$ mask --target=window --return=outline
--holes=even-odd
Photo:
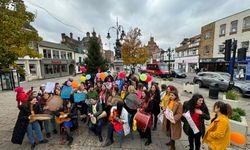
[[[60,67],[61,69],[60,65],[53,65],[54,74],[55,73],[60,73],[61,72]]]
[[[81,65],[82,60],[80,56],[79,58],[79,62]]]
[[[189,56],[189,50],[185,51],[187,52],[187,56]]]
[[[197,55],[197,50],[195,50],[197,49],[193,50],[192,54],[195,55]]]
[[[245,41],[241,43],[241,47],[243,48],[247,48],[248,50],[249,46],[249,41]]]
[[[250,28],[250,16],[249,16],[245,18],[244,17],[243,24],[243,29],[246,29]]]
[[[43,57],[46,58],[51,58],[51,50],[49,49],[43,49]]]
[[[61,52],[61,59],[67,59],[66,56],[66,52],[62,51]]]
[[[53,58],[55,59],[59,59],[60,58],[59,51],[53,50]]]
[[[72,59],[72,53],[69,52],[67,55],[68,57],[68,59]]]
[[[184,52],[182,51],[181,53],[181,57],[183,57],[184,56]]]
[[[226,24],[224,24],[220,26],[220,36],[224,36],[226,33]]]
[[[205,46],[205,54],[208,54],[209,52],[209,47],[207,46]]]
[[[204,39],[209,39],[211,36],[211,32],[209,31],[205,33],[205,35]]]
[[[45,74],[53,74],[53,65],[49,65],[47,64],[45,65],[44,66],[45,70]]]
[[[36,65],[34,64],[29,64],[30,74],[35,75],[36,75]]]
[[[61,65],[61,68],[62,72],[67,72],[67,65]]]
[[[224,47],[225,49],[224,45],[219,45],[218,50],[219,48],[219,53],[223,53],[224,51]]]
[[[232,21],[231,24],[231,31],[229,32],[233,33],[236,33],[237,32],[237,28],[238,20],[234,20],[236,21]]]

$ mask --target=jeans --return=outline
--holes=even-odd
[[[36,122],[29,123],[27,129],[27,136],[29,140],[30,143],[33,144],[35,143],[35,139],[34,137],[33,130],[35,131],[38,139],[38,141],[42,141],[43,140],[43,136],[41,130],[40,123],[39,125],[38,121],[34,121]]]
[[[52,119],[48,120],[45,120],[44,123],[45,132],[48,133],[50,132],[49,127],[49,120],[53,128],[54,131],[56,128],[55,116],[53,115],[52,114]]]
[[[98,120],[96,124],[92,124],[91,120],[90,122],[89,120],[88,127],[88,128],[92,130],[93,132],[99,136],[103,135],[102,134],[102,127],[103,121],[102,120]]]
[[[113,125],[110,121],[107,126],[108,131],[107,138],[109,140],[111,141],[109,142],[114,142],[113,136],[113,132],[115,132],[115,130]],[[118,132],[117,131],[118,136],[123,136],[124,135],[124,131],[122,130]]]

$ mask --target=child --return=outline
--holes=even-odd
[[[33,90],[33,87],[31,87],[31,88],[26,94],[24,91],[23,87],[19,86],[21,87],[17,87],[15,90],[16,93],[17,91],[16,97],[17,105],[18,109],[20,107],[22,103],[26,103],[26,102],[28,98],[28,97]]]

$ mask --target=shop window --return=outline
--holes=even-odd
[[[45,65],[44,66],[45,70],[45,74],[53,74],[53,65],[47,65],[49,64]]]
[[[67,65],[61,65],[61,68],[62,72],[67,72]]]
[[[49,49],[43,49],[43,57],[46,58],[51,58],[51,50]]]
[[[36,65],[34,64],[29,64],[30,72],[32,75],[36,75],[37,74],[36,69]]]

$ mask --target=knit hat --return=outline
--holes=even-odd
[[[20,93],[22,93],[24,88],[20,86],[21,87],[17,87],[15,90],[15,92]]]

